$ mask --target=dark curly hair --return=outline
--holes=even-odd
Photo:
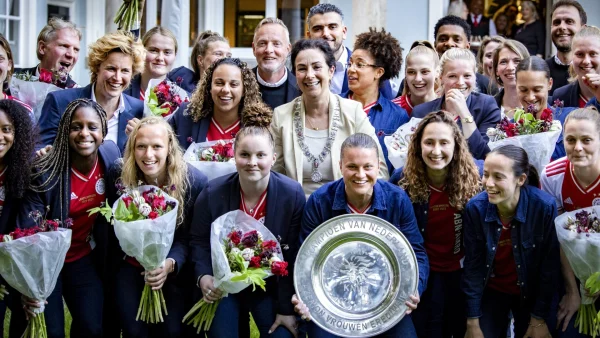
[[[429,114],[419,123],[409,143],[406,163],[403,170],[404,176],[398,183],[407,193],[413,203],[424,203],[428,201],[430,194],[429,184],[427,180],[427,166],[422,157],[422,140],[425,128],[432,123],[442,123],[448,126],[452,131],[455,146],[452,160],[448,165],[448,170],[446,180],[446,190],[449,197],[449,204],[461,212],[468,200],[481,191],[481,182],[478,169],[469,150],[467,143],[459,128],[451,114],[444,111],[437,111]]]
[[[379,82],[380,84],[385,81],[398,76],[402,66],[403,60],[402,53],[402,49],[398,40],[382,28],[379,33],[375,27],[370,27],[368,32],[362,33],[357,36],[354,46],[354,50],[360,49],[368,51],[375,59],[375,65],[384,69],[384,74],[380,77]]]
[[[296,67],[295,62],[296,58],[301,51],[309,49],[314,49],[319,50],[323,53],[326,63],[329,68],[335,67],[336,60],[333,51],[329,45],[325,40],[321,39],[302,39],[293,44],[291,55],[292,71],[295,75],[296,71]]]
[[[247,108],[247,114],[243,123],[244,126],[240,129],[236,135],[234,143],[234,150],[242,138],[249,135],[260,135],[265,136],[268,140],[273,150],[275,145],[273,137],[269,130],[273,115],[273,111],[266,106],[259,106],[255,105]]]
[[[264,109],[269,109],[263,101],[256,78],[251,69],[249,69],[246,63],[237,58],[228,58],[230,57],[217,60],[207,69],[199,84],[193,93],[186,111],[192,118],[195,123],[206,117],[212,116],[214,109],[214,102],[211,94],[213,74],[216,69],[222,65],[232,65],[240,68],[242,76],[243,90],[243,97],[238,108],[238,113],[243,124],[248,112],[249,107],[256,106],[264,106]]]
[[[32,120],[27,109],[19,103],[13,100],[4,99],[0,101],[0,110],[5,114],[13,125],[13,132],[14,138],[12,146],[5,155],[1,162],[7,165],[6,176],[4,183],[6,190],[6,194],[12,198],[22,198],[30,182],[31,165],[34,159],[33,154],[37,136],[37,133]]]
[[[457,26],[462,27],[466,35],[468,41],[470,41],[471,35],[471,30],[470,26],[466,21],[459,17],[452,15],[450,15],[443,17],[439,20],[438,20],[434,28],[434,40],[436,40],[439,29],[443,26],[449,25],[453,25]]]

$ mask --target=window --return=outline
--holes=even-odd
[[[18,46],[21,37],[20,28],[21,19],[20,14],[20,0],[0,0],[0,32],[8,41],[13,54],[14,64],[19,64],[21,60],[21,57]]]

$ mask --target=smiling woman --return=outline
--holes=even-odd
[[[145,51],[141,43],[135,39],[131,33],[120,31],[116,32],[107,34],[89,46],[88,63],[91,73],[91,84],[82,88],[75,88],[49,93],[44,104],[39,122],[41,138],[41,146],[51,145],[56,137],[58,124],[65,109],[70,102],[78,98],[86,98],[95,101],[103,108],[107,115],[108,125],[108,133],[106,138],[116,143],[120,149],[124,149],[127,138],[125,131],[127,123],[130,119],[141,118],[143,111],[143,102],[122,93],[129,86],[132,76],[141,72],[144,64]]]

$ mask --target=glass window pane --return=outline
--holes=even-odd
[[[6,15],[7,4],[7,0],[0,0],[0,14],[2,15]]]
[[[6,20],[2,19],[0,19],[0,34],[2,34],[6,39]]]
[[[20,0],[8,0],[9,2],[9,11],[10,15],[15,16],[19,16],[20,14]]]
[[[8,38],[9,44],[13,54],[14,64],[20,64],[20,57],[18,47],[18,42],[20,39],[19,20],[9,20],[9,27]]]

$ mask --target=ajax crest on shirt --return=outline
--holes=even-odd
[[[99,178],[95,185],[95,189],[97,194],[102,195],[105,193],[105,182],[104,178]]]

